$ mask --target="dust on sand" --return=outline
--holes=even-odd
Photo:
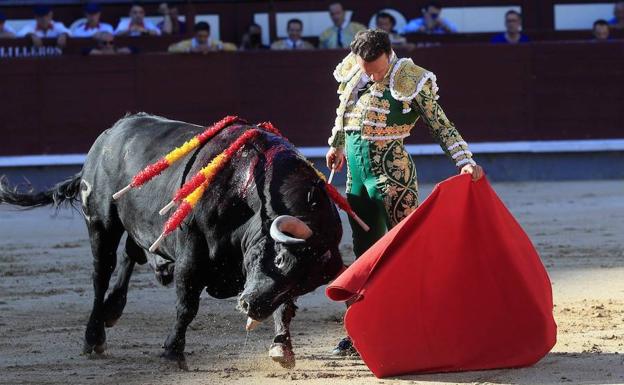
[[[341,322],[344,306],[325,299],[322,288],[298,300],[299,311],[292,325],[297,367],[289,371],[276,366],[266,355],[272,336],[272,324],[268,322],[252,332],[245,348],[245,318],[236,311],[234,300],[215,300],[204,294],[198,315],[187,334],[188,372],[179,371],[159,359],[160,347],[175,318],[173,289],[159,287],[146,266],[138,267],[132,279],[126,311],[115,328],[108,329],[108,351],[102,356],[81,356],[82,338],[92,299],[90,248],[81,214],[68,210],[55,214],[49,208],[23,212],[0,207],[0,383],[5,384],[252,384],[294,383],[311,384],[471,383],[526,384],[592,383],[615,384],[624,383],[624,192],[622,182],[607,181],[520,183],[494,183],[495,188],[534,241],[551,276],[556,304],[555,313],[559,328],[558,344],[549,355],[534,367],[522,369],[410,376],[381,380],[374,378],[359,359],[330,357],[327,353],[343,335]],[[348,255],[350,234],[345,234],[343,249]],[[423,191],[430,191],[432,186],[423,186]]]

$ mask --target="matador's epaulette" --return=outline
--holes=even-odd
[[[359,67],[356,61],[356,54],[350,53],[337,65],[333,73],[336,80],[341,83],[345,83],[352,79],[352,77],[359,71]]]
[[[412,59],[408,58],[404,58],[397,61],[392,70],[390,77],[390,89],[392,97],[397,100],[410,102],[422,89],[428,80],[432,80],[432,90],[437,93],[436,77],[433,73],[413,63]]]

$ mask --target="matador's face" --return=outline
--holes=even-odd
[[[389,69],[390,63],[389,56],[385,53],[384,53],[376,59],[368,62],[364,60],[359,56],[356,57],[356,60],[362,71],[369,76],[372,81],[376,82],[380,82],[383,80]]]

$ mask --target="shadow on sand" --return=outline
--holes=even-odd
[[[612,353],[550,353],[536,365],[527,368],[494,370],[471,372],[412,375],[403,376],[392,378],[394,380],[403,380],[416,381],[424,383],[428,382],[471,383],[515,384],[530,385],[562,384],[566,383],[575,384],[624,384],[624,354]]]

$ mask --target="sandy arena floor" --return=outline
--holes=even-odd
[[[272,363],[266,353],[272,337],[272,322],[261,326],[251,334],[245,347],[244,317],[235,310],[234,300],[214,300],[204,294],[200,310],[187,335],[187,358],[191,371],[182,372],[160,361],[160,347],[174,319],[174,290],[157,285],[147,266],[138,266],[132,279],[126,312],[115,327],[107,330],[109,351],[102,357],[89,357],[80,355],[85,324],[90,310],[92,298],[90,249],[82,217],[74,211],[64,210],[57,215],[50,209],[38,209],[26,212],[0,207],[0,384],[263,384],[286,383],[317,384],[446,384],[450,383],[473,384],[624,384],[624,183],[620,181],[592,181],[587,182],[519,183],[494,183],[495,188],[535,243],[551,276],[556,304],[555,314],[559,327],[558,343],[552,353],[534,367],[523,369],[412,376],[381,380],[376,379],[359,359],[332,358],[327,354],[343,334],[341,322],[343,305],[330,302],[321,289],[300,299],[298,314],[292,325],[297,367],[289,372]],[[433,186],[427,185],[421,190],[427,194]],[[347,233],[343,250],[349,250]]]

